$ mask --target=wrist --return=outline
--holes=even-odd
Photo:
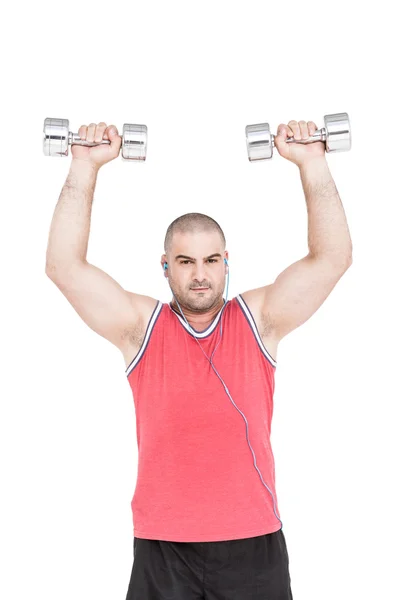
[[[97,175],[100,167],[96,165],[90,161],[83,159],[73,158],[70,166],[70,170],[79,173]]]
[[[326,154],[318,156],[312,157],[307,158],[306,160],[298,165],[300,171],[304,171],[312,169],[317,169],[326,168],[328,165],[326,158]]]

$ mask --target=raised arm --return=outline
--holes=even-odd
[[[251,303],[253,309],[268,326],[268,331],[278,341],[308,320],[321,306],[352,263],[352,242],[343,206],[328,166],[322,141],[307,145],[285,143],[286,138],[293,135],[297,139],[305,139],[315,133],[316,127],[315,123],[302,121],[290,121],[288,126],[281,124],[275,142],[280,154],[298,166],[305,196],[308,215],[308,239],[309,253],[286,268],[272,284],[246,292],[244,298]]]
[[[126,291],[111,277],[99,268],[87,262],[86,258],[87,254],[92,206],[98,171],[101,165],[118,156],[121,140],[120,136],[110,134],[111,144],[93,147],[72,146],[73,157],[69,172],[54,212],[50,230],[46,258],[46,274],[54,282],[86,324],[97,333],[111,342],[122,350],[125,346],[131,332],[135,330],[143,315],[150,305],[155,306],[157,301],[150,297]],[[79,131],[80,138],[87,135],[88,141],[100,141],[103,135],[108,136],[111,126],[106,129],[105,123],[97,126],[81,127]],[[90,160],[92,154],[96,153],[96,160]]]

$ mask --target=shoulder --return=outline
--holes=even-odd
[[[138,337],[141,338],[144,334],[152,316],[158,306],[161,311],[162,305],[161,301],[149,296],[130,292],[127,292],[129,297],[132,308],[132,312],[133,318],[131,323],[127,325],[125,332],[127,341],[128,339],[133,337],[136,341]]]
[[[266,298],[268,295],[268,291],[273,284],[247,291],[240,294],[251,313],[256,323],[258,329],[262,337],[266,337],[272,335],[273,329],[271,317],[265,309],[266,303]]]

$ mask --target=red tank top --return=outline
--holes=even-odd
[[[150,319],[141,349],[125,371],[134,397],[138,451],[138,470],[135,490],[131,504],[135,537],[140,538],[184,542],[219,541],[259,536],[277,531],[283,525],[274,513],[274,503],[270,493],[262,482],[246,437],[246,422],[229,398],[221,381],[200,348],[210,357],[219,342],[212,360],[236,405],[247,419],[249,440],[255,454],[257,467],[275,499],[275,510],[279,517],[275,487],[275,465],[270,440],[276,362],[264,347],[252,314],[242,297],[239,295],[225,303],[208,328],[194,335],[181,315],[168,304],[159,301]],[[222,340],[220,334],[220,320],[222,319]]]

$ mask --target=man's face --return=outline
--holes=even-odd
[[[195,232],[197,233],[174,234],[170,256],[162,255],[168,263],[167,275],[172,290],[180,305],[191,311],[202,313],[211,310],[222,302],[227,268],[224,262],[224,257],[228,258],[228,254],[223,248],[222,240],[217,232]],[[199,288],[207,288],[201,292]]]

